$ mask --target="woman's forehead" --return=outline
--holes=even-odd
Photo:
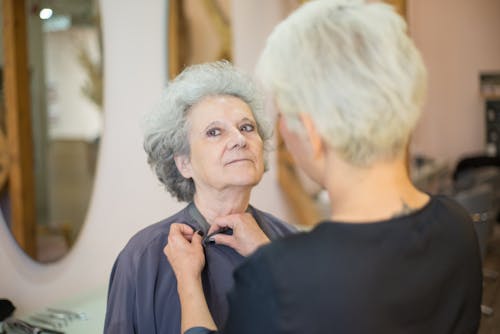
[[[205,98],[191,108],[188,117],[191,123],[218,121],[238,121],[247,119],[255,121],[255,118],[249,105],[244,101],[238,97],[226,95],[219,95],[217,96],[210,96]]]

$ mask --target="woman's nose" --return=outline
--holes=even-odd
[[[228,143],[228,147],[231,148],[241,148],[246,146],[247,142],[247,140],[243,133],[242,133],[238,130],[234,130],[233,132],[232,130],[231,136]]]

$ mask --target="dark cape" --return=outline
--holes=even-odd
[[[175,275],[163,251],[166,244],[171,223],[184,223],[189,225],[195,230],[201,230],[206,234],[209,226],[192,203],[176,214],[160,222],[147,227],[133,236],[115,261],[110,277],[104,333],[115,333],[180,334],[181,309],[177,291],[177,283]],[[228,246],[212,244],[205,244],[206,265],[202,273],[203,287],[208,306],[216,324],[221,327],[225,322],[228,312],[227,292],[233,287],[233,270],[246,259]],[[294,228],[271,215],[249,206],[249,211],[267,236],[272,240],[294,233]]]

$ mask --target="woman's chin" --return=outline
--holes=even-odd
[[[261,179],[261,175],[260,177],[254,176],[256,177],[249,177],[249,175],[245,175],[245,176],[240,177],[232,179],[233,180],[228,180],[228,184],[229,186],[246,188],[247,187],[251,189],[259,183]]]

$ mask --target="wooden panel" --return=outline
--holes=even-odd
[[[168,73],[169,79],[173,79],[180,72],[181,68],[180,46],[180,42],[181,36],[179,36],[181,30],[179,26],[182,13],[180,5],[178,0],[169,0],[169,7],[168,30],[168,39],[167,43],[168,47]]]
[[[182,71],[187,66],[197,63],[201,63],[224,59],[231,61],[232,57],[232,34],[230,18],[230,0],[201,0],[195,1],[173,0],[169,0],[169,7],[168,12],[169,16],[168,27],[168,50],[169,78],[172,79]],[[199,43],[193,38],[195,34],[199,38],[210,41],[216,40],[216,50]],[[200,29],[200,27],[210,27],[210,29]]]
[[[30,256],[35,257],[36,248],[35,229],[35,202],[33,148],[31,127],[29,77],[27,47],[26,16],[24,0],[3,0],[3,32],[5,60],[4,79],[6,110],[7,141],[10,155],[9,193],[11,205],[11,230],[18,243]]]
[[[306,192],[298,177],[295,164],[291,155],[287,149],[280,134],[277,130],[278,137],[278,169],[277,173],[278,177],[278,181],[283,191],[283,194],[288,202],[298,223],[305,226],[311,226],[319,222],[321,218],[314,199]]]
[[[406,18],[407,9],[406,6],[406,0],[385,0],[383,1],[394,6],[400,15]]]
[[[0,130],[0,191],[2,191],[7,182],[8,176],[9,175],[10,163],[9,151],[8,147],[7,140],[2,130]]]

